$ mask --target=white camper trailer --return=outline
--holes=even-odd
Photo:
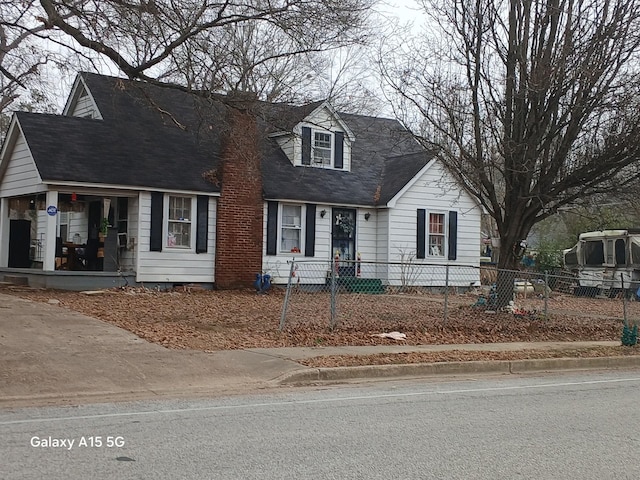
[[[613,296],[624,289],[635,293],[640,285],[640,229],[596,231],[580,234],[578,243],[571,249],[564,250],[563,254],[565,268],[576,274],[578,283],[576,290],[576,294],[589,295],[606,294]]]

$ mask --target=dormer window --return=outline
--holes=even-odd
[[[312,152],[312,162],[317,165],[332,166],[332,135],[328,133],[318,132],[314,132],[314,146]]]
[[[345,136],[344,132],[338,131],[330,131],[323,129],[318,129],[307,127],[302,127],[302,165],[307,165],[316,167],[340,169],[341,170],[345,168],[344,157],[344,146]]]

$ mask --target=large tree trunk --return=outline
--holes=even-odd
[[[524,255],[526,246],[522,245],[532,226],[521,222],[513,222],[518,224],[511,225],[505,223],[500,234],[501,241],[500,254],[497,267],[498,269],[496,287],[496,308],[500,309],[508,305],[509,301],[513,300],[514,290],[514,280],[517,278],[521,263],[522,256]]]

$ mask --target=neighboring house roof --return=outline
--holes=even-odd
[[[221,138],[225,133],[225,104],[215,95],[208,97],[140,82],[83,72],[81,76],[104,120],[18,112],[18,119],[43,180],[107,184],[163,189],[219,192],[221,187],[204,180],[203,173],[216,169],[220,162]],[[262,168],[264,198],[309,202],[371,206],[384,205],[400,191],[432,158],[396,120],[340,113],[340,118],[353,134],[350,172],[307,166],[294,166],[268,132],[290,131],[324,103],[317,102],[302,106],[252,102],[264,133]]]

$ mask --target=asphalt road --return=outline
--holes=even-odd
[[[640,371],[598,373],[489,378],[462,381],[426,380],[306,389],[281,390],[265,394],[192,401],[158,401],[48,408],[0,410],[0,479],[127,479],[131,478],[176,479],[526,479],[640,479]]]

